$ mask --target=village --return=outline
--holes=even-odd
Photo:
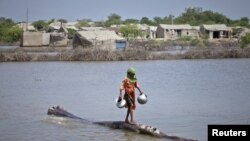
[[[219,13],[207,10],[203,11],[200,7],[186,8],[182,14],[176,17],[172,15],[161,17],[157,16],[152,19],[143,16],[140,20],[131,18],[124,19],[119,15],[115,13],[111,13],[107,18],[107,20],[93,21],[90,19],[79,19],[72,22],[65,19],[59,19],[41,20],[30,22],[28,20],[28,14],[26,21],[19,22],[15,22],[11,19],[2,17],[0,21],[2,24],[0,43],[1,46],[11,45],[15,48],[0,48],[0,60],[4,61],[15,60],[30,60],[34,61],[39,60],[62,60],[66,61],[70,60],[91,61],[96,60],[100,61],[111,60],[144,60],[167,59],[183,59],[228,58],[246,58],[250,57],[250,29],[249,20],[246,16],[239,19],[233,20]]]
[[[54,22],[49,25],[47,31],[36,31],[35,27],[31,24],[18,24],[23,29],[20,46],[25,47],[68,47],[70,46],[74,48],[80,47],[85,48],[89,48],[94,47],[100,49],[108,50],[125,49],[128,45],[130,40],[137,41],[170,41],[182,39],[196,39],[205,38],[209,41],[219,41],[238,42],[239,39],[247,33],[250,33],[250,29],[242,27],[229,27],[224,24],[204,24],[200,26],[192,26],[188,24],[160,24],[157,26],[151,26],[144,24],[130,24],[129,26],[134,26],[137,29],[142,33],[138,36],[134,37],[133,35],[126,37],[119,31],[123,27],[128,26],[123,24],[119,25],[112,25],[109,27],[99,27],[93,26],[76,28],[77,22],[72,22],[64,23],[58,22]],[[69,35],[69,30],[73,30],[75,34]]]

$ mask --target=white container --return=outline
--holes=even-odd
[[[127,102],[123,99],[120,100],[120,102],[118,97],[115,101],[116,105],[118,108],[122,108],[125,107],[126,103]]]
[[[147,95],[143,94],[142,94],[138,96],[137,100],[139,104],[143,104],[147,103]]]

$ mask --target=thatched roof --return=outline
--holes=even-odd
[[[224,24],[219,24],[207,25],[203,24],[205,25],[201,25],[203,26],[205,30],[212,31],[230,31],[231,29]]]
[[[188,29],[192,29],[192,28],[189,24],[175,25],[161,24],[159,26],[164,29],[174,29],[181,30]]]
[[[114,31],[104,30],[93,30],[91,31],[78,31],[77,33],[82,37],[88,40],[97,40],[101,41],[108,40],[123,40],[124,38],[118,36]]]

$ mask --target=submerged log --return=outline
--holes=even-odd
[[[160,131],[159,129],[152,126],[141,124],[130,124],[126,123],[123,121],[100,121],[98,122],[91,122],[94,124],[100,125],[108,127],[115,129],[125,129],[131,131],[133,131],[140,134],[144,134],[151,135],[156,137],[161,138],[171,139],[177,141],[194,141],[196,140],[182,138],[180,137],[174,136],[170,136]],[[66,117],[76,119],[87,121],[85,119],[78,117],[70,113],[60,106],[54,106],[50,108],[49,107],[47,114],[49,115],[53,115],[62,117]]]

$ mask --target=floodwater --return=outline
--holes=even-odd
[[[158,141],[160,139],[127,131],[111,129],[86,122],[59,117],[47,116],[47,109],[52,106],[57,105],[62,105],[70,112],[78,116],[91,121],[111,121],[124,120],[127,109],[120,109],[116,107],[114,102],[119,94],[119,87],[128,67],[133,66],[136,68],[138,81],[144,93],[148,95],[148,103],[140,106],[137,102],[137,107],[135,113],[135,120],[139,123],[155,126],[165,133],[170,135],[206,141],[207,139],[207,124],[250,124],[250,72],[250,59],[227,59],[215,60],[211,59],[209,60],[181,60],[159,61],[90,62],[34,62],[0,63],[0,140],[3,141],[48,141],[52,140],[69,141],[108,141],[112,140],[121,141],[140,141],[148,140]]]

